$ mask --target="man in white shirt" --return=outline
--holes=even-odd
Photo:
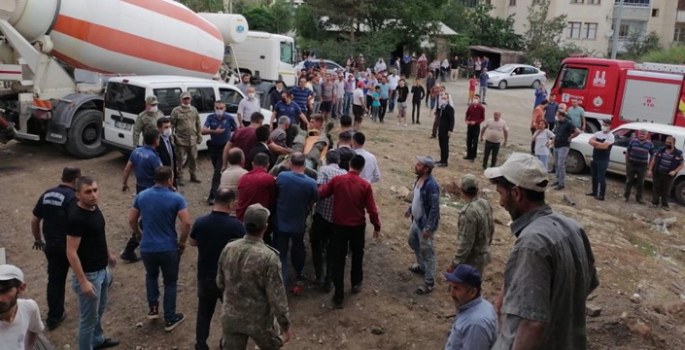
[[[251,123],[251,115],[256,112],[261,112],[260,102],[256,95],[255,88],[251,85],[247,90],[246,98],[242,99],[239,104],[237,113],[238,123],[237,123],[239,127],[245,126],[249,126]]]
[[[389,113],[393,113],[397,97],[395,92],[398,86],[401,77],[397,74],[397,70],[394,68],[392,74],[387,77],[388,82],[389,86],[389,103],[388,110],[389,108]]]
[[[370,183],[374,183],[380,181],[381,177],[376,157],[372,154],[364,149],[365,139],[365,135],[360,132],[355,132],[352,138],[353,140],[352,144],[355,151],[357,155],[361,155],[365,160],[365,164],[363,169],[360,173],[359,176]]]
[[[333,115],[334,119],[338,119],[342,116],[343,112],[343,105],[345,92],[344,89],[345,81],[344,76],[341,72],[334,84],[335,86],[334,90],[336,97],[335,102],[333,108]]]
[[[367,110],[365,96],[363,91],[364,83],[361,81],[359,81],[356,88],[353,93],[353,104],[354,126],[354,130],[359,130],[363,119],[363,115],[365,114]]]
[[[27,286],[24,282],[24,276],[21,270],[15,266],[11,265],[0,265],[0,347],[4,350],[33,350],[38,339],[39,334],[43,332],[44,326],[41,320],[39,307],[35,301],[28,299],[19,299],[19,296],[26,291]]]

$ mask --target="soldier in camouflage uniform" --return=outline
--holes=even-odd
[[[164,115],[158,108],[158,100],[156,96],[152,95],[147,97],[146,98],[146,109],[141,113],[138,116],[133,127],[132,135],[134,147],[138,147],[140,144],[140,137],[141,133],[144,133],[149,130],[157,129],[157,120],[164,117]]]
[[[217,277],[217,285],[223,293],[223,302],[221,319],[223,332],[223,349],[238,350],[246,350],[248,338],[252,339],[261,350],[274,350],[280,348],[291,339],[290,320],[285,289],[281,276],[281,266],[278,251],[263,243],[263,235],[266,230],[270,212],[260,204],[253,204],[247,208],[243,220],[247,235],[226,245],[220,256]]]
[[[179,162],[178,167],[177,181],[179,186],[184,186],[183,179],[182,161],[186,156],[192,183],[202,183],[197,177],[196,169],[197,149],[197,145],[201,144],[202,140],[200,116],[196,108],[190,105],[191,95],[186,91],[181,93],[181,105],[172,110],[170,118],[172,127],[174,131],[176,150],[176,158]]]
[[[492,208],[487,200],[478,197],[478,182],[476,176],[469,174],[462,176],[460,186],[465,202],[467,203],[461,211],[458,223],[457,242],[457,251],[451,263],[447,270],[452,272],[459,264],[467,264],[474,267],[483,275],[484,268],[490,263],[490,248],[494,231],[494,221]]]

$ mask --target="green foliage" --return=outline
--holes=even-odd
[[[294,21],[294,27],[297,32],[299,37],[306,40],[322,40],[325,36],[325,31],[314,10],[309,4],[301,4],[295,12]],[[308,47],[310,46],[305,46],[299,45],[302,47]]]
[[[256,6],[247,6],[245,10],[241,13],[246,19],[250,30],[257,31],[261,31],[273,33],[277,30],[275,23],[276,21],[269,8],[258,5]]]
[[[178,2],[186,6],[195,12],[216,12],[223,11],[223,0],[175,0]]]
[[[479,45],[518,50],[523,47],[523,41],[521,36],[515,33],[513,28],[514,20],[512,15],[506,18],[500,18],[492,17],[489,13],[493,8],[493,6],[485,3],[480,3],[472,10],[465,10],[465,29],[458,34],[468,39],[469,45]],[[454,39],[463,42],[462,39]]]
[[[549,13],[550,0],[541,0],[529,6],[527,18],[528,22],[525,37],[525,42],[527,50],[532,50],[540,46],[544,46],[559,45],[563,32],[567,25],[566,20],[567,16],[563,15],[548,19]]]
[[[680,44],[674,46],[669,49],[663,49],[655,51],[650,52],[642,56],[638,61],[645,62],[663,63],[674,64],[685,64],[685,45]]]
[[[526,52],[524,58],[524,62],[532,65],[536,59],[540,60],[542,70],[547,73],[548,80],[557,76],[560,65],[563,60],[571,56],[571,54],[580,54],[585,53],[584,49],[574,44],[567,43],[561,46],[555,44],[549,45],[544,45],[536,47],[531,50]]]
[[[353,42],[347,42],[343,43],[339,41],[328,39],[319,40],[315,39],[301,39],[298,45],[302,48],[316,48],[317,57],[332,60],[342,65],[344,65],[348,57],[352,56],[356,57],[360,53],[367,57],[368,62],[374,62],[376,57],[385,57],[394,50],[399,42],[399,38],[394,31],[386,29],[368,34]]]
[[[631,33],[625,43],[626,52],[621,54],[621,58],[628,59],[636,59],[650,52],[660,50],[661,46],[659,42],[659,35],[653,31],[644,36],[639,33]]]
[[[271,13],[275,20],[274,24],[275,28],[275,33],[284,34],[294,28],[294,9],[292,5],[284,0],[278,0],[270,6],[269,9]]]

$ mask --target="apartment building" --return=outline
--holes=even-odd
[[[562,42],[572,43],[584,48],[596,56],[601,57],[609,54],[613,23],[619,0],[552,0],[550,5],[549,16],[555,17],[563,14],[567,14],[567,27],[562,36]],[[645,35],[652,31],[658,33],[662,45],[666,46],[675,41],[685,41],[685,0],[623,0],[622,21],[618,32],[619,38],[619,51],[623,50],[625,41],[633,34]],[[506,17],[513,15],[515,22],[514,28],[517,33],[524,34],[527,29],[528,7],[540,0],[492,0],[494,8],[490,14],[499,17]],[[683,9],[679,13],[676,9]],[[681,28],[676,32],[676,27]]]

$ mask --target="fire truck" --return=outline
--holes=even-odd
[[[557,102],[569,105],[575,98],[585,110],[586,124],[586,132],[594,133],[600,129],[601,120],[611,120],[613,128],[626,123],[641,122],[685,126],[685,66],[668,64],[648,63],[639,64],[631,61],[593,58],[567,58],[562,63],[561,69],[552,89],[552,93],[557,95]]]

